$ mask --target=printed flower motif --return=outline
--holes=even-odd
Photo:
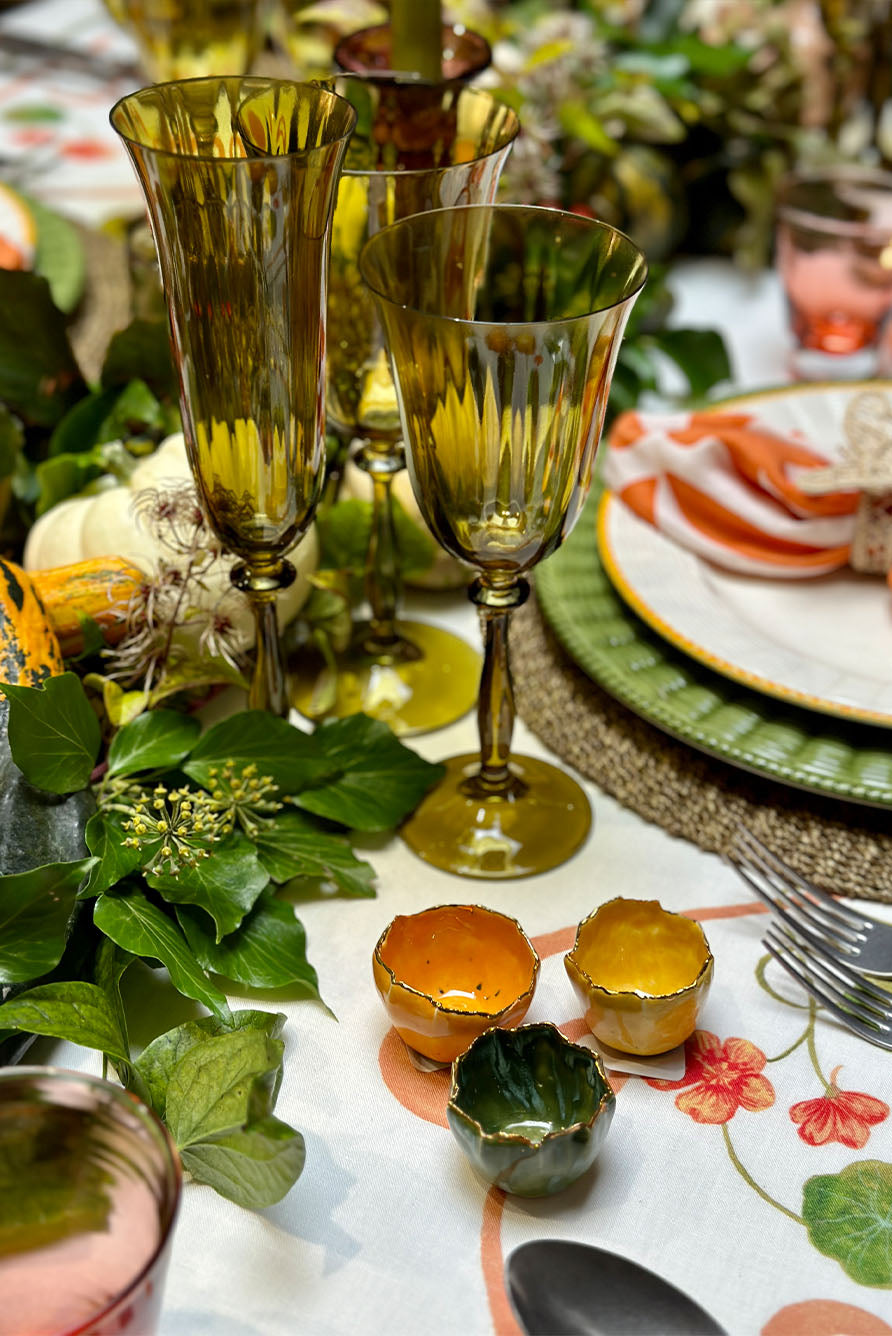
[[[817,1146],[837,1142],[848,1147],[860,1149],[868,1142],[871,1126],[882,1122],[889,1116],[890,1108],[885,1102],[864,1093],[840,1090],[837,1084],[838,1065],[831,1074],[828,1092],[825,1096],[797,1103],[790,1108],[790,1117],[798,1126],[798,1134],[808,1145]]]
[[[696,1121],[705,1124],[723,1124],[729,1121],[740,1107],[752,1112],[765,1110],[775,1102],[774,1086],[761,1074],[766,1062],[766,1055],[750,1042],[740,1038],[729,1038],[723,1044],[715,1034],[697,1030],[686,1045],[686,1071],[683,1079],[676,1081],[647,1080],[647,1084],[656,1089],[670,1090],[685,1089],[675,1102],[677,1107]]]

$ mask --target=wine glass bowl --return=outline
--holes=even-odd
[[[287,713],[288,704],[275,618],[275,593],[295,578],[285,554],[310,526],[324,479],[324,371],[327,253],[337,173],[355,115],[348,103],[325,89],[281,81],[246,78],[208,78],[157,85],[126,97],[111,111],[112,124],[124,140],[145,194],[162,271],[188,456],[210,525],[224,547],[242,559],[231,578],[253,601],[257,625],[257,662],[251,690],[251,706]]]
[[[412,486],[424,517],[441,546],[479,572],[469,592],[484,622],[485,656],[478,703],[481,755],[449,758],[446,775],[402,829],[414,851],[439,867],[471,877],[519,877],[556,867],[578,848],[590,827],[590,807],[583,791],[567,774],[537,759],[509,755],[514,711],[506,640],[510,614],[529,594],[525,574],[560,545],[575,524],[589,488],[616,356],[628,314],[647,276],[644,256],[626,236],[603,223],[558,211],[513,205],[487,205],[437,210],[401,220],[370,238],[361,255],[360,270],[378,304],[393,369]]]
[[[141,63],[147,75],[155,82],[179,80],[216,74],[232,75],[247,73],[261,45],[264,7],[259,0],[105,0],[106,7],[113,19],[133,37],[139,50]]]
[[[356,458],[372,483],[372,527],[366,570],[366,593],[372,616],[357,625],[351,645],[333,663],[305,654],[295,666],[294,703],[307,716],[344,715],[360,710],[386,720],[399,733],[418,732],[452,722],[473,706],[479,669],[478,654],[463,640],[427,623],[399,621],[400,571],[391,488],[393,476],[405,466],[398,407],[376,307],[359,273],[359,254],[367,238],[397,219],[440,207],[492,201],[505,160],[520,126],[515,113],[488,93],[448,84],[430,84],[412,77],[343,74],[325,83],[354,106],[358,121],[344,160],[333,224],[328,301],[327,426],[346,444],[359,437],[364,443]]]

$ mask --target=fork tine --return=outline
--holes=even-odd
[[[766,935],[766,939],[770,936],[798,954],[804,966],[814,970],[827,985],[837,990],[840,997],[869,1009],[882,1020],[892,1022],[892,995],[878,988],[862,975],[857,975],[848,969],[833,955],[819,948],[817,955],[811,953],[808,946],[794,937],[780,925],[772,924]]]
[[[783,877],[805,895],[815,900],[825,911],[855,928],[863,929],[867,920],[863,916],[799,874],[786,863],[747,827],[741,825],[734,840],[739,849],[742,842],[749,846],[747,852],[760,855],[762,860],[772,864]]]
[[[892,1034],[887,1035],[872,1024],[862,1023],[853,1013],[838,1006],[810,976],[804,973],[791,955],[783,947],[777,948],[766,938],[765,945],[774,959],[810,994],[832,1015],[844,1026],[857,1035],[878,1046],[892,1051]]]
[[[736,854],[765,880],[789,903],[794,903],[803,915],[817,927],[833,936],[842,936],[853,943],[864,940],[864,933],[857,923],[838,913],[835,905],[827,906],[823,900],[816,902],[809,892],[810,883],[806,882],[769,851],[763,852],[757,848],[743,849],[739,845]]]
[[[828,947],[844,954],[856,944],[849,938],[836,936],[836,924],[831,928],[805,910],[794,900],[789,899],[774,881],[770,881],[770,890],[752,874],[760,872],[752,863],[745,861],[738,855],[726,855],[727,860],[747,883],[758,897],[766,903],[801,935],[814,945]]]

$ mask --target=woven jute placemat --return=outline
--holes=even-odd
[[[745,772],[676,741],[617,702],[572,662],[553,635],[534,599],[514,616],[511,629],[511,656],[517,708],[526,725],[559,756],[626,807],[675,836],[715,853],[728,851],[740,826],[747,827],[800,873],[826,889],[846,895],[892,903],[892,813],[811,794]]]

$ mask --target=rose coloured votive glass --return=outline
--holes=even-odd
[[[178,1155],[164,1127],[143,1103],[120,1086],[77,1072],[45,1067],[14,1067],[0,1073],[0,1331],[11,1336],[150,1336],[155,1330],[182,1183]]]
[[[838,166],[790,175],[782,182],[778,192],[776,261],[787,302],[794,345],[789,368],[797,379],[857,379],[875,374],[882,330],[892,308],[892,173],[854,166]]]

